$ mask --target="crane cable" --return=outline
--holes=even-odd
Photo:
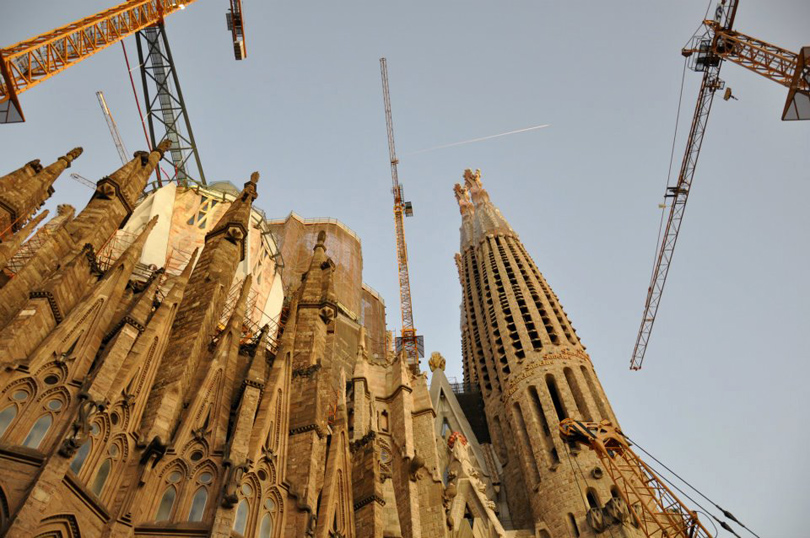
[[[727,518],[738,524],[756,538],[760,538],[759,536],[740,521],[730,512],[719,505],[696,488],[666,465],[635,442],[625,435],[625,439],[685,484],[714,506],[718,510]],[[701,505],[668,479],[664,478],[669,484],[685,496],[692,502],[703,510],[719,523],[726,530],[737,536],[736,532],[724,521],[721,520],[709,512],[706,508]]]

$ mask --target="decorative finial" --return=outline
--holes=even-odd
[[[161,159],[167,150],[168,151],[172,147],[172,142],[168,139],[163,139],[165,140],[161,141],[155,149],[155,151],[159,151],[161,154]]]
[[[444,371],[446,364],[444,357],[438,352],[433,352],[428,362],[431,372],[436,370],[437,368]]]
[[[481,172],[479,168],[474,172],[470,169],[466,169],[464,173],[465,186],[470,194],[473,202],[477,206],[482,202],[489,202],[489,197],[488,192],[483,187],[481,180]]]
[[[325,248],[326,232],[322,230],[318,232],[317,239],[316,247],[320,247]]]
[[[256,185],[259,179],[260,175],[258,171],[255,171],[251,174],[250,179],[250,183],[254,184],[254,186]]]
[[[65,162],[67,168],[71,166],[72,161],[79,157],[83,153],[83,149],[80,147],[76,147],[63,156],[60,156],[59,159]],[[38,164],[39,162],[37,159],[36,163]],[[41,165],[39,168],[41,169]]]
[[[458,202],[461,215],[464,216],[474,212],[474,207],[470,200],[469,194],[466,188],[461,186],[459,183],[456,183],[453,188],[457,202]]]

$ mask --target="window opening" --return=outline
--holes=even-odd
[[[51,415],[44,415],[35,422],[24,441],[22,445],[31,448],[37,449],[51,426],[53,421]]]

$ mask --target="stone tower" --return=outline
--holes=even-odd
[[[464,173],[465,186],[455,185],[455,191],[462,217],[460,254],[456,257],[463,293],[461,312],[464,382],[473,391],[480,390],[493,446],[502,467],[502,477],[512,521],[519,528],[534,528],[537,536],[547,537],[590,536],[603,524],[598,520],[603,506],[617,494],[614,485],[603,473],[598,459],[592,452],[569,447],[560,438],[557,425],[566,417],[587,421],[616,420],[597,378],[592,363],[561,304],[510,225],[491,201],[480,180],[480,171]],[[633,529],[624,526],[622,535],[632,535]]]

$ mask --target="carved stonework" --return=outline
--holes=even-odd
[[[438,352],[433,352],[429,360],[429,366],[431,371],[435,371],[437,368],[444,371],[446,363],[445,358]]]

